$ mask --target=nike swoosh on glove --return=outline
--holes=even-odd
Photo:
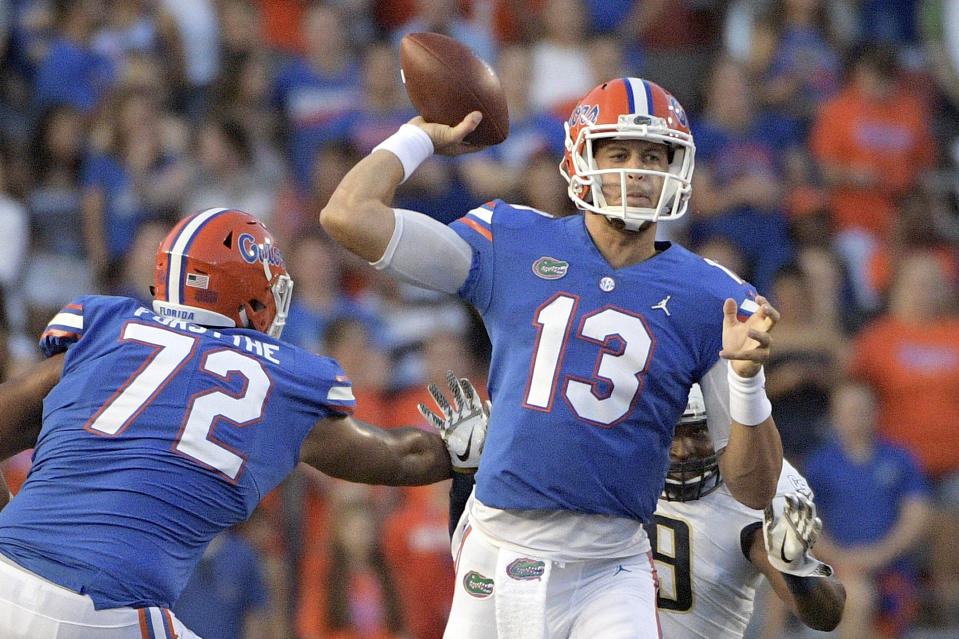
[[[448,371],[446,381],[451,393],[452,403],[446,399],[435,383],[430,383],[426,388],[441,411],[441,416],[435,413],[422,403],[418,403],[418,409],[421,414],[439,433],[447,447],[454,470],[463,473],[473,473],[477,469],[485,442],[491,405],[488,401],[483,404],[470,381],[466,378],[457,378],[453,371]]]
[[[771,503],[764,511],[764,538],[768,559],[771,565],[781,572],[802,577],[812,576],[827,577],[833,574],[832,567],[816,559],[810,552],[822,529],[822,522],[816,514],[816,507],[812,500],[799,493],[790,493],[785,496],[785,502],[782,514],[777,517]]]

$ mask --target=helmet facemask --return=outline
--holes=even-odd
[[[281,272],[274,276],[271,272],[269,262],[264,259],[263,263],[265,274],[270,285],[270,289],[274,299],[276,312],[269,327],[265,332],[272,337],[279,339],[285,326],[291,302],[294,282],[287,272]],[[264,251],[264,255],[269,254]]]
[[[718,465],[718,456],[715,452],[706,456],[691,458],[681,461],[671,462],[661,497],[666,500],[683,502],[696,500],[709,494],[721,486],[723,482]]]
[[[565,124],[573,172],[569,175],[563,174],[569,181],[568,195],[579,208],[601,214],[609,218],[622,220],[628,230],[639,230],[645,222],[677,219],[685,213],[691,191],[691,180],[694,164],[694,149],[690,135],[668,127],[665,119],[652,116],[635,114],[622,114],[616,124],[600,124],[581,127],[576,140],[571,140],[569,124]],[[598,169],[594,151],[595,141],[604,139],[641,140],[667,145],[670,155],[667,171],[631,168]],[[626,196],[629,176],[636,178],[641,176],[662,178],[663,183],[656,205],[649,207],[628,206]],[[621,205],[608,205],[602,190],[603,175],[618,175],[621,198]]]
[[[700,443],[702,450],[679,461],[671,461],[661,497],[666,500],[683,502],[695,500],[710,494],[722,485],[723,480],[719,470],[718,455],[713,449],[708,430],[705,404],[701,389],[697,383],[690,388],[686,409],[676,426],[676,436],[690,439]]]

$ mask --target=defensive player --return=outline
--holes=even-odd
[[[674,425],[683,411],[691,383],[701,382],[716,429],[710,429],[717,448],[727,447],[720,463],[733,496],[754,508],[766,507],[774,495],[782,463],[781,445],[763,388],[762,371],[778,312],[747,283],[728,271],[673,244],[655,242],[656,222],[681,216],[687,209],[695,148],[685,112],[674,97],[653,82],[622,77],[596,87],[583,98],[567,123],[564,168],[570,196],[585,214],[562,218],[497,200],[473,210],[447,227],[419,213],[391,208],[394,191],[432,152],[453,155],[477,149],[461,142],[483,116],[475,111],[454,127],[412,119],[348,172],[321,213],[321,223],[338,242],[397,278],[460,296],[481,312],[493,347],[488,391],[496,408],[470,514],[473,530],[462,551],[478,569],[460,577],[446,634],[451,637],[515,636],[529,638],[544,636],[546,606],[562,606],[566,618],[562,637],[658,637],[654,578],[649,542],[642,523],[651,519],[663,484]],[[493,606],[491,586],[495,578],[499,595]],[[615,580],[600,579],[622,567]]]
[[[699,387],[693,385],[686,410],[676,427],[676,434],[670,451],[671,465],[653,520],[648,526],[659,578],[659,609],[664,638],[742,639],[752,614],[755,590],[764,575],[778,596],[803,623],[816,630],[831,631],[838,625],[844,608],[845,591],[828,566],[816,560],[809,552],[822,528],[812,501],[812,492],[804,478],[785,460],[774,502],[762,512],[748,508],[736,501],[725,487],[708,433],[705,405]]]
[[[18,494],[0,513],[0,635],[5,639],[186,639],[194,636],[169,611],[208,543],[217,534],[249,516],[258,502],[302,460],[330,476],[353,481],[394,485],[431,483],[451,476],[451,455],[440,436],[414,428],[382,430],[349,417],[355,405],[349,380],[338,364],[280,341],[293,284],[271,234],[256,218],[236,210],[210,209],[184,219],[166,236],[157,253],[153,310],[125,297],[83,296],[63,308],[49,323],[39,343],[47,359],[21,376],[0,385],[0,461],[31,446],[35,448],[30,474]],[[457,465],[474,467],[485,433],[470,433],[471,449],[456,458]]]

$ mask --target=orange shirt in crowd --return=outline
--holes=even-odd
[[[894,250],[903,248],[888,246],[881,250],[877,250],[870,257],[867,264],[867,273],[870,283],[877,292],[884,293],[888,290],[893,280],[896,262],[891,254]],[[959,254],[950,246],[943,245],[930,247],[924,249],[932,252],[939,264],[944,277],[951,280],[956,284],[956,276],[959,272]]]
[[[890,318],[881,318],[864,328],[853,345],[850,373],[869,382],[875,387],[879,400],[879,432],[885,437],[908,447],[916,453],[926,472],[935,479],[959,467],[959,319],[946,319],[926,324],[912,325]]]
[[[308,3],[303,0],[257,0],[261,30],[262,41],[269,46],[290,54],[302,54],[306,51],[302,30],[303,17]]]
[[[810,148],[815,158],[821,163],[838,165],[847,169],[867,169],[882,177],[880,186],[872,188],[836,187],[830,192],[830,206],[836,230],[863,229],[882,237],[894,214],[897,198],[915,184],[921,172],[935,162],[935,145],[928,126],[929,113],[925,103],[918,97],[901,91],[882,102],[870,100],[854,87],[849,87],[825,104],[818,115],[809,139]]]

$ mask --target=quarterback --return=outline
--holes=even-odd
[[[476,473],[475,499],[469,504],[472,530],[463,550],[486,568],[460,578],[446,632],[448,637],[517,637],[544,637],[548,607],[565,605],[569,637],[658,637],[654,572],[644,522],[651,520],[663,484],[674,426],[684,409],[690,385],[699,381],[707,399],[715,448],[726,448],[721,463],[731,494],[752,508],[764,508],[773,498],[782,463],[781,444],[763,388],[762,364],[767,360],[778,312],[746,281],[674,244],[655,242],[656,223],[685,214],[696,152],[687,116],[673,96],[654,83],[637,78],[617,78],[587,92],[567,122],[562,172],[569,185],[568,195],[584,213],[564,218],[499,200],[486,203],[446,226],[420,213],[391,207],[394,191],[432,152],[454,155],[479,149],[462,142],[483,116],[474,111],[454,127],[413,119],[347,172],[321,213],[321,223],[339,243],[397,278],[458,296],[480,312],[493,346],[488,389],[494,406],[484,460]],[[621,565],[626,569],[616,584],[599,578]],[[573,601],[563,587],[583,590]]]

